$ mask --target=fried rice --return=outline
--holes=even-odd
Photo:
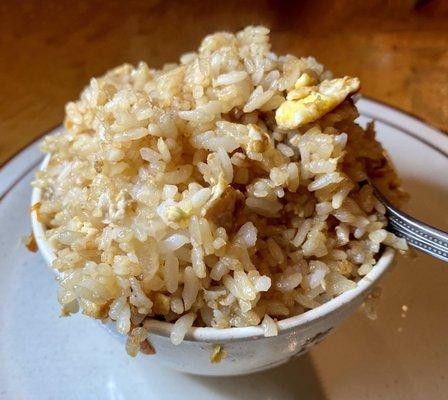
[[[191,325],[223,328],[261,325],[266,336],[277,335],[276,321],[306,312],[355,287],[374,266],[384,246],[406,251],[406,242],[386,230],[385,208],[374,198],[371,187],[365,183],[367,176],[396,204],[404,197],[396,174],[376,139],[372,122],[364,129],[355,122],[358,113],[352,97],[360,89],[357,78],[346,77],[335,79],[313,57],[279,56],[271,51],[268,28],[250,26],[237,33],[218,32],[204,38],[197,52],[181,55],[179,63],[167,64],[161,69],[151,69],[143,61],[136,67],[126,63],[89,82],[78,101],[67,103],[64,132],[46,138],[41,149],[52,156],[46,169],[37,173],[34,185],[42,189],[39,217],[46,227],[46,237],[56,254],[52,267],[58,272],[59,296],[63,316],[80,311],[93,318],[115,321],[117,331],[128,336],[127,351],[134,356],[148,335],[145,322],[154,318],[174,323],[170,340],[179,345]]]

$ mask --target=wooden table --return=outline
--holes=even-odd
[[[92,76],[100,75],[113,66],[126,62],[135,63],[144,59],[150,66],[160,66],[166,62],[176,61],[181,53],[195,49],[204,35],[219,30],[237,30],[249,24],[263,24],[271,28],[274,51],[278,53],[290,52],[300,55],[313,55],[337,75],[352,75],[361,77],[363,94],[413,114],[448,132],[448,0],[434,0],[418,8],[412,7],[412,0],[325,1],[224,0],[218,1],[164,1],[34,0],[24,1],[0,0],[0,166],[31,142],[62,122],[65,102],[76,98]],[[351,319],[351,338],[347,341],[346,330],[332,334],[332,341],[325,342],[314,351],[321,364],[315,363],[315,355],[307,355],[295,362],[297,380],[291,380],[285,391],[294,391],[298,381],[309,399],[388,399],[399,385],[416,385],[420,383],[394,380],[390,387],[384,378],[390,369],[379,370],[378,364],[365,365],[362,358],[364,346],[389,348],[402,339],[392,335],[394,342],[383,344],[380,332],[392,324],[387,318],[380,319],[374,329],[358,316]],[[434,284],[445,285],[443,265],[426,265],[432,263],[428,259],[425,267],[409,276],[403,273],[388,284],[390,296],[404,292],[403,298],[411,298],[412,290],[421,290],[418,280],[429,270]],[[408,317],[408,329],[430,329],[443,337],[446,319],[440,317],[442,329],[415,319],[416,313]],[[427,303],[414,305],[443,316],[445,311],[443,299],[427,296]],[[436,394],[443,391],[437,384],[447,373],[441,369],[440,377],[425,377],[425,391],[431,384]],[[279,369],[261,375],[267,380],[279,381]],[[332,366],[322,379],[319,369],[330,362]],[[209,379],[206,384],[222,388],[221,380]],[[232,385],[242,384],[244,377],[225,381]],[[374,394],[365,390],[365,382],[376,389]],[[426,358],[421,371],[425,374],[424,366],[432,362]],[[399,303],[392,313],[400,314]],[[440,339],[440,351],[446,351],[443,343]],[[428,394],[425,399],[441,398]]]
[[[358,2],[341,0],[336,2],[312,1],[134,1],[130,2],[89,0],[73,1],[15,1],[3,0],[0,4],[0,165],[29,143],[63,120],[65,102],[76,98],[90,77],[101,74],[109,68],[124,62],[136,63],[143,59],[150,65],[159,66],[166,62],[176,61],[181,53],[195,49],[203,35],[218,30],[236,30],[248,24],[264,24],[271,28],[274,51],[281,53],[290,52],[302,55],[313,55],[337,75],[346,74],[360,76],[364,94],[407,111],[444,130],[448,130],[448,2],[434,0],[418,8],[412,7],[412,1],[376,1]]]

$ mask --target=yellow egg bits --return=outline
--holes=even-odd
[[[341,78],[324,80],[317,85],[318,79],[310,72],[304,72],[297,81],[293,90],[288,93],[286,101],[281,104],[278,108],[275,115],[278,126],[283,129],[293,129],[315,121],[338,106],[350,95],[358,91],[360,87],[360,82],[358,78],[345,77]]]

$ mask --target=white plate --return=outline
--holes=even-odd
[[[370,321],[360,312],[353,316],[337,331],[307,355],[276,369],[244,377],[230,378],[207,378],[184,375],[164,368],[154,362],[150,368],[142,368],[139,355],[136,359],[129,358],[120,344],[94,321],[81,315],[60,319],[56,297],[57,288],[53,275],[47,268],[40,255],[31,253],[22,246],[21,238],[30,233],[29,208],[30,182],[41,157],[37,143],[29,147],[0,170],[0,399],[16,400],[21,399],[83,399],[230,399],[357,399],[442,399],[448,391],[448,354],[446,350],[448,325],[448,271],[442,262],[421,255],[415,260],[401,259],[396,267],[385,279],[384,294],[377,321]],[[358,104],[362,114],[361,123],[376,118],[378,136],[390,153],[403,179],[405,188],[412,196],[407,209],[414,215],[443,229],[448,230],[448,137],[415,119],[379,103],[363,99]],[[401,316],[404,303],[410,308],[405,317]]]

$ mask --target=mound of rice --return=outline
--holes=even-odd
[[[358,280],[372,269],[384,244],[405,251],[406,243],[385,230],[384,208],[372,195],[372,188],[364,183],[368,175],[393,202],[403,198],[396,175],[375,138],[373,124],[364,129],[353,121],[359,116],[351,97],[360,88],[357,78],[334,79],[313,57],[278,56],[270,51],[269,30],[263,27],[249,27],[236,34],[221,32],[205,37],[197,52],[182,55],[179,64],[166,64],[161,70],[151,69],[143,62],[136,67],[124,64],[91,81],[78,101],[67,104],[64,133],[47,137],[41,149],[52,156],[46,171],[38,172],[34,185],[43,189],[42,203],[35,209],[47,229],[46,234],[57,255],[52,267],[58,271],[59,299],[64,315],[79,311],[94,318],[115,320],[118,332],[129,336],[127,350],[134,356],[147,336],[145,320],[155,318],[174,323],[171,340],[178,345],[191,325],[221,328],[262,325],[267,336],[277,334],[277,320],[303,313],[355,287]]]

